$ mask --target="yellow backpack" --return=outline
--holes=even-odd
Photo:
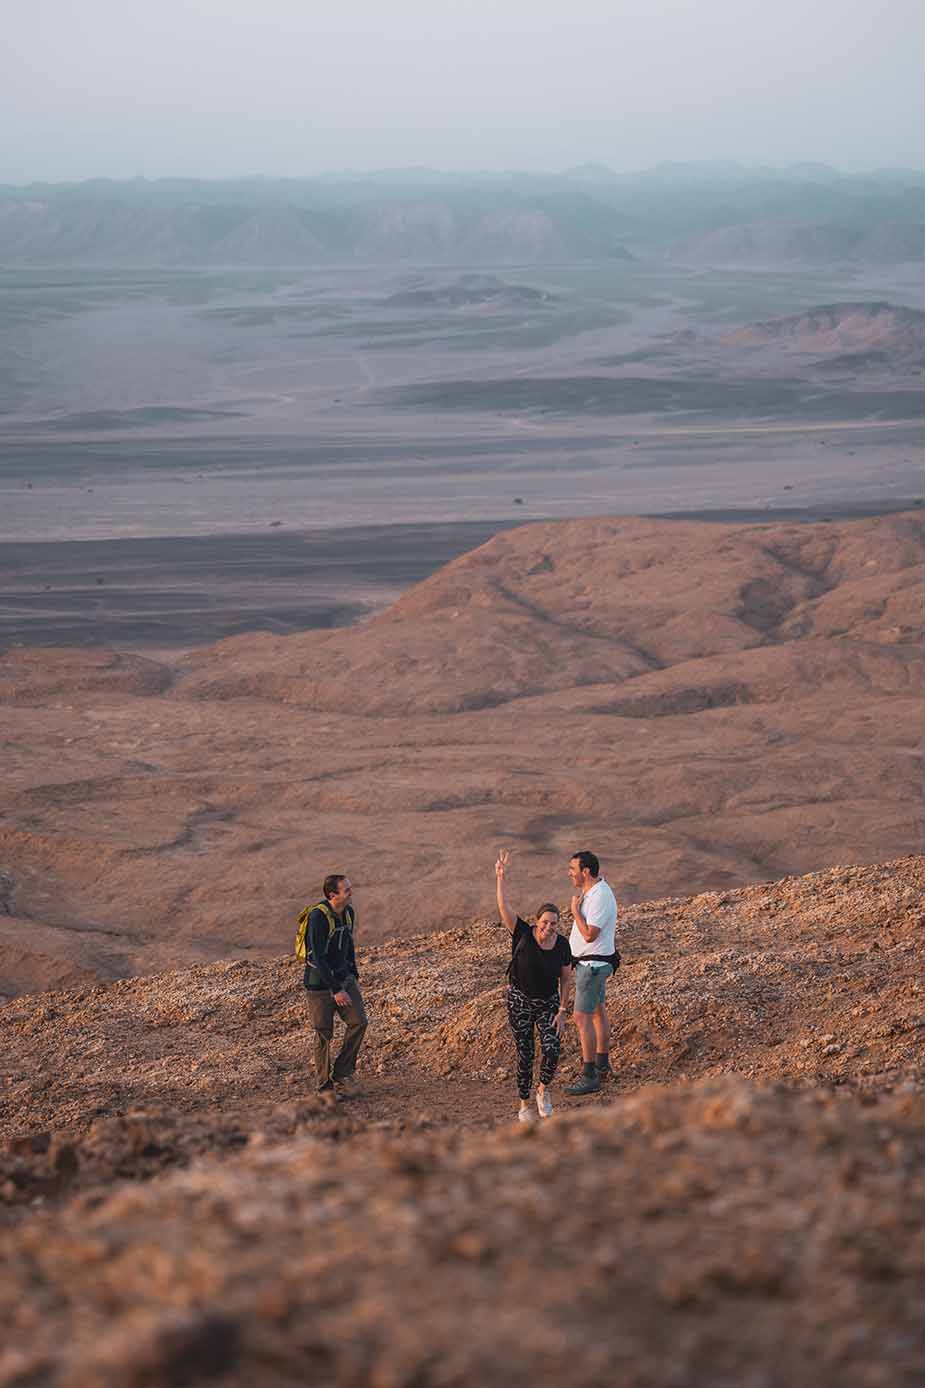
[[[305,907],[298,917],[295,941],[295,952],[297,959],[306,960],[308,956],[307,939],[307,931],[310,914],[317,909],[322,911],[328,921],[328,940],[334,934],[338,926],[337,917],[326,899]],[[354,925],[355,915],[352,906],[347,905],[344,912],[344,923],[352,930]]]

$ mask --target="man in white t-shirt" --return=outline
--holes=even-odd
[[[600,874],[599,860],[594,853],[586,850],[574,854],[569,862],[569,874],[574,893],[571,904],[574,923],[569,939],[569,946],[575,962],[575,989],[574,1020],[580,1036],[583,1064],[582,1074],[574,1083],[565,1087],[565,1092],[574,1096],[600,1091],[603,1080],[612,1073],[609,1061],[610,1028],[605,1006],[605,985],[613,970],[617,908],[613,891]]]

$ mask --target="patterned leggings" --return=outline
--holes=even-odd
[[[517,1076],[519,1097],[523,1100],[530,1098],[534,1060],[534,1026],[539,1030],[541,1053],[540,1083],[547,1084],[552,1080],[559,1060],[561,1042],[553,1024],[559,1005],[558,993],[546,999],[532,999],[511,984],[508,990],[508,1015],[517,1050]]]

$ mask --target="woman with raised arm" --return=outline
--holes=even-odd
[[[573,962],[567,940],[558,934],[560,911],[554,903],[545,903],[539,907],[533,927],[511,911],[506,898],[505,879],[509,863],[509,852],[502,848],[495,863],[497,903],[501,919],[512,935],[512,955],[508,970],[508,1016],[517,1051],[517,1079],[520,1102],[518,1120],[524,1123],[532,1121],[530,1102],[534,1063],[534,1027],[539,1034],[541,1053],[540,1076],[535,1098],[539,1117],[548,1118],[554,1111],[549,1090],[559,1059],[562,1031],[573,986]]]

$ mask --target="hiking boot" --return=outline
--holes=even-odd
[[[319,1101],[327,1107],[333,1108],[336,1105],[337,1097],[333,1083],[329,1082],[318,1089],[318,1095]]]
[[[532,1110],[525,1105],[518,1110],[517,1121],[524,1124],[531,1124],[533,1121],[533,1117]]]
[[[363,1096],[364,1091],[360,1082],[355,1074],[340,1078],[335,1081],[335,1088],[339,1097],[345,1098],[358,1098]]]
[[[596,1073],[592,1075],[582,1075],[574,1082],[565,1087],[565,1093],[574,1096],[579,1096],[599,1092],[602,1087],[601,1077]]]
[[[544,1119],[550,1117],[553,1112],[553,1105],[551,1099],[546,1091],[541,1092],[538,1090],[536,1094],[536,1105],[539,1116]]]
[[[603,1082],[614,1077],[614,1072],[608,1060],[604,1066],[596,1065],[596,1070],[598,1078]]]

